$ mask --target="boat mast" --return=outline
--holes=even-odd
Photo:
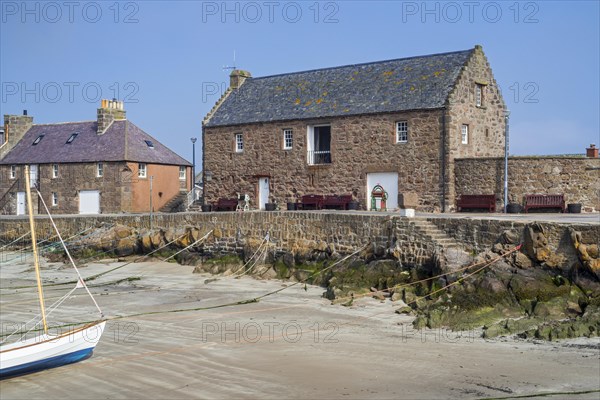
[[[28,210],[32,244],[34,261],[39,299],[41,311],[44,333],[48,335],[48,330],[45,309],[45,305],[42,286],[40,272],[36,238],[36,234],[33,213],[31,190],[30,173],[29,165],[25,165],[25,172],[26,190]]]

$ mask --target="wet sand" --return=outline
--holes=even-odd
[[[321,297],[323,288],[297,285],[255,303],[196,311],[147,315],[110,320],[93,357],[82,362],[30,375],[0,381],[0,398],[5,399],[137,399],[233,398],[407,399],[508,397],[556,393],[548,398],[598,399],[600,386],[600,342],[597,338],[555,342],[536,342],[508,339],[486,340],[479,338],[479,332],[456,333],[442,330],[414,331],[409,317],[395,314],[396,305],[388,300],[360,299],[350,307],[334,305]],[[148,262],[129,265],[89,283],[107,318],[149,312],[214,306],[255,297],[280,288],[290,282],[225,278],[206,283],[213,276],[192,273],[192,267],[160,262]],[[2,333],[6,333],[15,322],[27,322],[38,310],[34,289],[6,289],[33,283],[34,276],[28,260],[11,260],[5,252],[0,268],[0,302]],[[70,313],[89,319],[94,309],[89,299],[80,291],[50,318],[58,323],[71,321]],[[44,280],[60,283],[74,278],[71,270],[60,265],[44,263]],[[123,263],[90,264],[81,270],[84,278]],[[48,305],[68,291],[71,286],[45,288]],[[136,281],[109,283],[132,277],[141,277]],[[597,392],[567,395],[557,393],[593,391]]]

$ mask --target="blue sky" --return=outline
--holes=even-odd
[[[237,67],[261,76],[341,65],[468,49],[480,43],[490,62],[511,113],[510,128],[511,155],[583,153],[590,143],[600,144],[599,22],[600,14],[599,1],[458,1],[454,2],[390,1],[264,1],[245,2],[199,1],[85,1],[27,2],[2,0],[0,26],[0,114],[19,114],[26,108],[36,123],[93,120],[101,98],[118,97],[125,101],[128,118],[187,159],[192,159],[191,137],[201,137],[201,120],[218,98],[217,87],[226,88],[229,72],[222,67],[232,64],[235,50]],[[196,165],[200,165],[201,147],[197,145]]]

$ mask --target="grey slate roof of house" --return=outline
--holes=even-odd
[[[1,160],[0,164],[32,164],[127,161],[155,164],[190,166],[189,162],[182,158],[132,123],[126,120],[118,120],[113,122],[103,135],[97,135],[97,121],[92,121],[50,124],[43,124],[33,125],[9,153]],[[77,137],[68,145],[67,141],[73,133],[78,133]],[[37,145],[32,145],[40,135],[44,135]],[[144,140],[150,140],[155,148],[150,148]]]
[[[439,108],[443,107],[463,67],[474,50],[461,51],[322,69],[256,78],[248,78],[240,88],[233,90],[205,124],[207,127],[245,124],[250,123],[304,119]]]

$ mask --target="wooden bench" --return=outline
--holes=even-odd
[[[352,200],[352,195],[328,195],[324,197],[322,205],[323,208],[329,208],[346,210],[348,209],[348,205]]]
[[[490,212],[496,212],[496,197],[493,193],[492,195],[462,195],[458,198],[457,203],[457,209],[459,212],[465,209],[486,209]]]
[[[238,205],[238,199],[236,198],[219,198],[215,204],[214,203],[213,210],[216,211],[235,211]]]
[[[318,210],[322,208],[324,200],[324,197],[321,195],[316,195],[312,194],[310,195],[306,195],[302,196],[300,201],[297,204],[299,209],[305,210],[309,209],[313,209]]]
[[[538,194],[531,194],[529,195],[525,195],[524,200],[524,209],[526,213],[531,209],[548,209],[546,208],[555,209],[559,209],[562,214],[565,209],[565,202],[563,194],[554,194],[550,195]]]

